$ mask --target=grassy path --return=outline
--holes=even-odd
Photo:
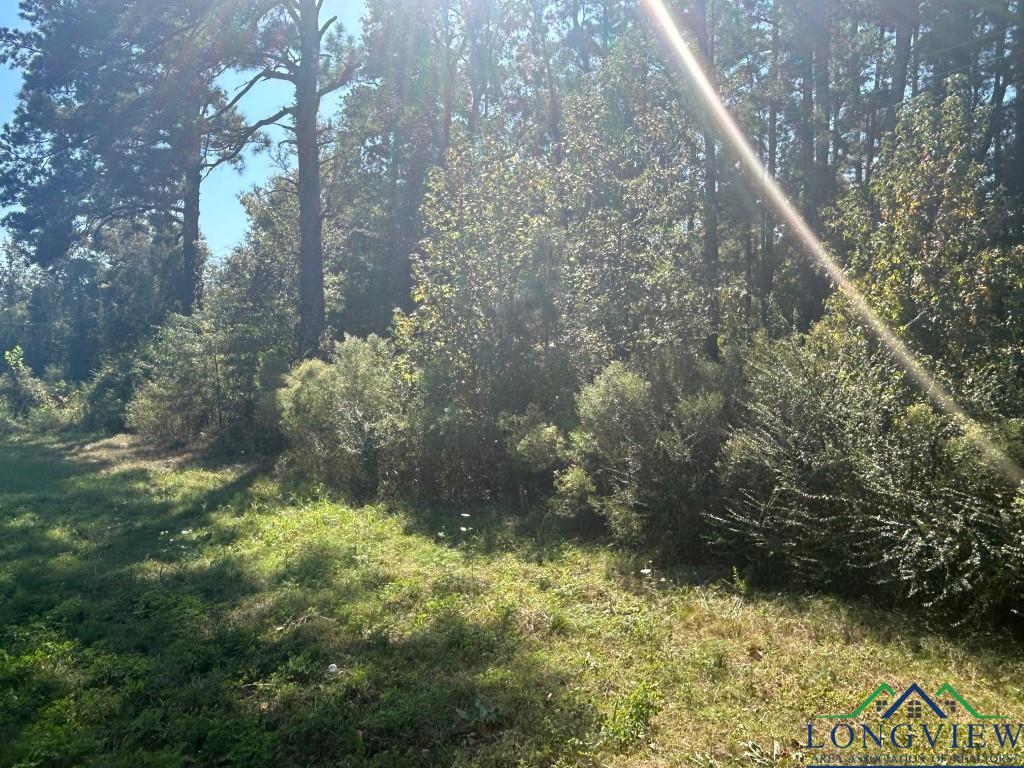
[[[455,512],[427,517],[288,498],[272,480],[249,467],[154,459],[122,438],[98,442],[17,440],[0,445],[0,766],[547,766],[754,766],[798,764],[803,724],[816,713],[846,712],[883,679],[894,685],[952,683],[982,710],[1024,713],[1024,665],[1018,645],[1001,638],[946,639],[919,631],[911,620],[833,601],[756,594],[731,581],[704,583],[681,574],[645,572],[644,563],[593,544],[536,540],[516,534],[498,515]]]

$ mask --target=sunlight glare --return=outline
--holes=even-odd
[[[901,366],[935,405],[960,422],[965,434],[994,461],[1004,475],[1015,485],[1024,481],[1024,470],[995,443],[984,426],[972,419],[959,405],[951,394],[923,367],[914,354],[872,309],[865,298],[850,280],[787,197],[760,159],[725,106],[696,57],[686,42],[662,0],[641,0],[643,6],[677,58],[685,75],[694,87],[701,103],[708,111],[729,146],[780,217],[787,223],[810,254],[821,266],[850,303],[863,322],[890,351]]]

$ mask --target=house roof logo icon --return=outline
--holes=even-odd
[[[903,705],[913,696],[918,696],[923,703],[938,717],[942,719],[946,719],[947,715],[921,688],[917,683],[913,683],[904,690],[904,691],[892,704],[892,705],[881,714],[881,719],[888,719],[898,712]]]
[[[888,720],[902,711],[905,716],[915,719],[929,713],[941,719],[945,719],[961,711],[974,719],[985,720],[1006,719],[1001,715],[983,715],[949,683],[945,683],[930,696],[919,683],[912,683],[898,695],[893,686],[883,682],[861,701],[857,708],[847,714],[817,715],[818,719],[851,719],[874,716],[880,719]]]

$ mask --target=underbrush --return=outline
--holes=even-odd
[[[34,374],[25,363],[23,350],[17,346],[3,353],[4,371],[0,375],[0,436],[19,430],[27,430],[39,433],[56,432],[77,427],[81,421],[85,408],[80,389],[62,380],[45,381]]]

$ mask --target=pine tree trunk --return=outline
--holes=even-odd
[[[442,110],[441,133],[436,162],[439,166],[445,166],[447,159],[447,154],[450,144],[454,110],[457,70],[452,49],[452,24],[449,11],[449,6],[447,2],[443,6],[442,17],[445,23],[444,54],[441,75],[442,103]]]
[[[830,166],[832,99],[830,83],[831,30],[832,18],[831,3],[827,0],[817,0],[818,16],[815,23],[816,31],[813,57],[814,61],[815,113],[814,119],[815,129],[815,163],[816,167],[813,197],[817,215],[832,196],[832,180]]]
[[[199,305],[202,289],[202,272],[203,266],[200,248],[200,196],[202,176],[202,165],[198,163],[186,173],[183,201],[182,239],[182,256],[179,295],[179,309],[182,314],[189,315]]]
[[[703,255],[705,287],[708,293],[708,330],[704,349],[712,361],[719,360],[720,302],[718,293],[720,280],[717,185],[718,166],[715,140],[711,125],[705,125],[703,129],[704,169],[703,219],[704,229]],[[713,58],[707,21],[707,0],[696,0],[694,4],[694,31],[709,79],[714,80]]]
[[[867,123],[866,151],[864,173],[864,188],[870,188],[874,166],[876,145],[880,142],[878,127],[878,96],[880,92],[882,80],[881,73],[886,33],[886,29],[884,25],[879,27],[874,68],[873,87],[869,103],[871,105]]]
[[[778,104],[780,17],[778,11],[779,0],[773,0],[772,13],[771,54],[769,76],[769,88],[767,168],[771,178],[775,180],[777,172],[778,138]],[[762,240],[759,283],[760,304],[759,302],[761,326],[766,326],[768,321],[769,301],[773,287],[775,270],[774,255],[775,221],[770,204],[762,203]]]
[[[297,146],[300,242],[299,265],[299,355],[304,358],[317,356],[319,350],[320,340],[325,324],[324,269],[322,234],[322,214],[320,166],[318,131],[320,51],[319,13],[316,0],[300,0],[300,57],[296,87],[295,129]]]
[[[1014,113],[1015,127],[1012,164],[1008,177],[1012,188],[1012,192],[1019,197],[1024,198],[1024,93],[1022,93],[1024,81],[1024,0],[1017,0],[1016,9],[1013,61],[1013,71],[1016,88],[1014,103]]]
[[[895,127],[897,109],[904,98],[907,82],[912,40],[918,21],[919,8],[917,0],[913,0],[910,4],[899,13],[896,24],[895,56],[892,86],[886,120],[886,131],[891,132]]]
[[[828,66],[829,42],[827,27],[829,13],[820,6],[821,0],[805,0],[803,8],[807,39],[801,60],[801,143],[803,174],[805,178],[804,215],[812,229],[817,230],[820,224],[819,214],[824,195],[824,187],[827,176],[829,136],[828,132],[829,112]],[[820,316],[823,297],[822,279],[815,264],[805,257],[799,261],[797,272],[800,287],[799,318],[804,328]]]
[[[994,144],[994,154],[992,166],[997,183],[1003,180],[1003,170],[1001,160],[1001,137],[1003,129],[1004,101],[1009,80],[1006,59],[1006,44],[1007,20],[1009,16],[1009,8],[1004,7],[1005,16],[1001,15],[1001,21],[997,23],[997,36],[995,42],[993,58],[995,69],[990,106],[991,110],[990,117],[986,127],[986,131],[978,148],[977,155],[979,162],[985,161]]]
[[[814,202],[814,107],[813,54],[813,46],[805,41],[800,47],[799,57],[800,103],[799,136],[801,173],[803,177],[803,212],[812,228],[817,228],[816,208]]]

